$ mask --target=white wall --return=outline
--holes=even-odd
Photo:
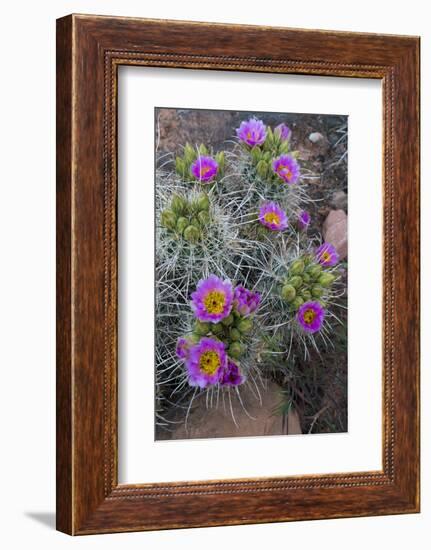
[[[419,0],[401,1],[308,0],[304,3],[270,0],[261,2],[221,0],[206,3],[201,0],[159,1],[148,4],[134,0],[92,0],[29,2],[14,0],[3,4],[0,31],[2,58],[0,117],[1,163],[0,236],[0,330],[1,377],[0,387],[1,457],[1,484],[0,509],[2,546],[8,549],[22,547],[60,549],[72,546],[82,548],[136,548],[144,546],[153,549],[183,547],[189,550],[240,546],[250,549],[272,546],[310,548],[353,549],[381,545],[395,550],[407,547],[425,549],[425,534],[431,520],[430,481],[430,384],[431,344],[429,338],[423,338],[423,438],[422,515],[296,523],[89,537],[72,539],[54,531],[54,339],[55,310],[54,306],[55,154],[55,18],[72,12],[199,20],[422,35],[422,94],[423,152],[431,149],[431,114],[428,100],[431,96],[431,34],[427,2]],[[423,334],[431,330],[430,297],[431,264],[429,255],[431,226],[427,213],[431,206],[431,171],[427,156],[423,155],[422,179],[423,183]]]

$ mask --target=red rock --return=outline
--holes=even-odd
[[[340,256],[340,261],[347,257],[348,249],[348,231],[347,214],[342,210],[331,210],[323,224],[323,233],[324,241],[332,244],[336,249]]]
[[[207,409],[205,399],[197,400],[190,413],[186,429],[184,423],[178,424],[176,429],[171,434],[170,439],[193,439],[242,436],[258,436],[269,435],[298,434],[302,433],[298,414],[294,411],[288,414],[287,422],[283,421],[282,415],[275,413],[281,401],[280,387],[273,382],[267,380],[265,388],[260,388],[262,403],[256,398],[255,391],[250,391],[247,387],[241,388],[242,405],[233,391],[232,404],[232,410],[227,399],[224,405],[220,402],[218,407],[214,406]],[[236,426],[232,418],[232,412],[236,422]]]

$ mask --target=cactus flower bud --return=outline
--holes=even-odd
[[[187,218],[183,217],[179,217],[177,221],[176,226],[177,231],[181,234],[183,234],[184,231],[189,224]]]
[[[304,301],[308,301],[311,300],[312,296],[311,292],[308,290],[303,290],[301,293],[301,297],[302,297]]]
[[[318,285],[314,285],[311,290],[312,297],[319,298],[323,295],[324,291],[322,287]]]
[[[260,160],[257,165],[256,168],[257,174],[263,179],[267,177],[268,171],[268,164],[264,160]]]
[[[251,151],[251,154],[253,162],[256,166],[258,164],[262,157],[262,153],[260,149],[258,147],[254,147]]]
[[[305,267],[304,262],[302,259],[298,259],[293,262],[292,263],[289,269],[290,274],[293,275],[301,275],[304,271]]]
[[[243,318],[237,325],[238,330],[243,334],[246,334],[250,332],[253,326],[253,322],[252,320],[248,318]]]
[[[322,266],[318,264],[310,264],[307,269],[307,272],[313,280],[317,280],[321,274],[322,270]]]
[[[238,342],[232,342],[229,347],[228,350],[228,354],[231,358],[238,359],[239,359],[243,352],[243,346]]]
[[[171,209],[174,213],[178,215],[182,215],[184,212],[186,208],[186,202],[184,198],[179,195],[175,194],[174,194],[171,200],[171,204],[170,205]]]
[[[209,323],[202,322],[198,320],[195,321],[194,329],[194,333],[199,335],[201,336],[205,336],[209,331]]]
[[[184,177],[185,173],[185,165],[184,161],[180,157],[176,157],[175,164],[177,173],[182,177]]]
[[[176,227],[177,219],[175,214],[170,210],[166,209],[161,214],[161,225],[166,228],[169,229],[174,230]]]
[[[211,330],[215,335],[219,335],[223,333],[224,331],[223,325],[220,323],[214,323],[216,324],[212,324]]]
[[[187,164],[191,164],[191,162],[193,162],[197,156],[197,151],[188,143],[187,142],[184,148],[184,157],[185,165]]]
[[[197,216],[200,223],[203,227],[209,225],[210,221],[211,221],[209,213],[205,211],[200,211]]]
[[[222,324],[225,326],[231,326],[234,321],[234,317],[232,313],[230,314],[222,320]]]
[[[194,244],[198,242],[201,236],[199,229],[192,225],[189,225],[184,231],[183,235],[186,240],[192,244]]]
[[[279,145],[278,149],[278,153],[279,155],[283,154],[287,154],[289,151],[289,143],[288,141],[284,141]]]
[[[335,280],[335,276],[333,274],[329,273],[321,273],[323,274],[319,277],[318,282],[322,287],[326,288],[330,287]]]
[[[219,174],[223,172],[224,171],[225,163],[225,155],[223,151],[219,152],[215,155],[215,160],[217,161],[218,165],[218,170]]]
[[[307,266],[313,262],[313,256],[312,256],[308,254],[306,255],[304,255],[303,258],[305,266]]]
[[[203,156],[205,156],[209,154],[207,147],[203,144],[202,143],[199,147],[199,154]]]
[[[198,218],[195,216],[189,221],[190,225],[196,227],[198,229],[200,229],[201,225]]]
[[[291,285],[287,284],[282,287],[281,294],[282,298],[287,301],[290,302],[294,300],[296,296],[296,292],[295,288]]]
[[[196,201],[196,206],[199,210],[200,211],[208,211],[209,209],[210,203],[208,195],[205,193],[201,193],[198,197]]]
[[[196,344],[200,341],[201,337],[202,336],[194,332],[193,331],[190,335],[189,340],[192,342],[190,343]]]
[[[295,298],[295,299],[291,304],[291,305],[295,310],[299,309],[299,308],[304,302],[304,300],[300,297],[299,296]]]
[[[241,334],[239,330],[234,327],[230,329],[230,339],[233,341],[239,341],[241,338]]]
[[[303,281],[303,282],[307,284],[310,283],[311,279],[310,275],[308,274],[310,273],[305,273],[302,275]]]
[[[295,289],[299,289],[301,286],[303,282],[303,280],[300,276],[296,275],[295,275],[288,280],[287,283],[288,284],[292,285]]]

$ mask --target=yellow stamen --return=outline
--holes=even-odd
[[[321,255],[322,260],[325,262],[326,262],[330,261],[331,257],[331,254],[327,251],[323,251]]]
[[[273,223],[277,225],[281,224],[280,223],[280,219],[279,215],[273,212],[269,212],[265,214],[264,215],[264,220],[268,223]]]
[[[291,179],[292,175],[292,173],[288,168],[284,166],[280,166],[278,169],[279,176],[280,175],[284,177],[284,178]]]
[[[205,351],[201,356],[199,360],[199,366],[200,370],[209,375],[213,375],[217,371],[220,366],[220,358],[218,354],[214,351]]]
[[[208,313],[213,314],[218,314],[222,313],[226,302],[226,297],[224,293],[220,291],[215,290],[208,292],[203,301],[206,309]]]
[[[303,317],[303,318],[306,324],[311,324],[314,320],[316,316],[316,312],[312,309],[308,309],[304,312]]]

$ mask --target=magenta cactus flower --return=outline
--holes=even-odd
[[[245,377],[241,373],[238,365],[234,362],[228,357],[227,365],[224,371],[220,380],[220,385],[225,386],[236,386],[240,385],[245,382]]]
[[[308,301],[301,305],[298,310],[297,315],[297,320],[300,326],[308,333],[314,333],[320,330],[323,324],[324,318],[326,313],[324,308],[319,302],[315,301]]]
[[[286,141],[290,140],[290,139],[292,132],[290,128],[284,123],[281,123],[275,128],[274,133],[279,136],[282,141]]]
[[[227,280],[223,281],[213,274],[206,279],[200,280],[197,286],[196,291],[192,293],[191,307],[196,317],[201,321],[206,322],[217,323],[229,315],[232,308],[233,294],[233,290],[231,282]]]
[[[204,337],[196,344],[190,348],[189,356],[186,361],[186,366],[188,377],[188,381],[191,386],[197,386],[201,388],[217,384],[223,375],[227,365],[227,357],[224,343],[213,338]]]
[[[258,307],[260,303],[261,297],[259,293],[248,290],[242,286],[237,286],[234,291],[233,304],[234,308],[241,316],[246,317],[255,312]]]
[[[297,183],[300,175],[300,168],[298,163],[294,157],[290,155],[284,154],[273,160],[272,167],[274,173],[281,179],[286,183],[290,185]]]
[[[298,227],[302,230],[306,230],[310,224],[311,221],[311,217],[308,211],[304,210],[303,210],[299,213],[297,223],[298,223]]]
[[[337,251],[333,245],[329,243],[324,243],[318,247],[315,254],[316,259],[322,266],[329,267],[336,265],[339,260],[339,255]]]
[[[236,133],[239,140],[251,147],[262,145],[265,141],[266,137],[266,128],[262,121],[252,118],[247,121],[242,121],[239,128],[236,129]]]
[[[186,339],[182,337],[178,339],[176,349],[176,354],[179,359],[185,359],[188,357],[190,346],[190,342]]]
[[[218,165],[217,161],[213,158],[209,156],[198,156],[196,160],[192,164],[190,170],[192,176],[197,180],[201,182],[208,183],[213,180],[216,176],[218,171]]]
[[[288,224],[288,219],[286,214],[275,202],[269,202],[264,204],[260,207],[259,214],[258,218],[261,224],[270,229],[274,231],[281,231],[287,228]]]

